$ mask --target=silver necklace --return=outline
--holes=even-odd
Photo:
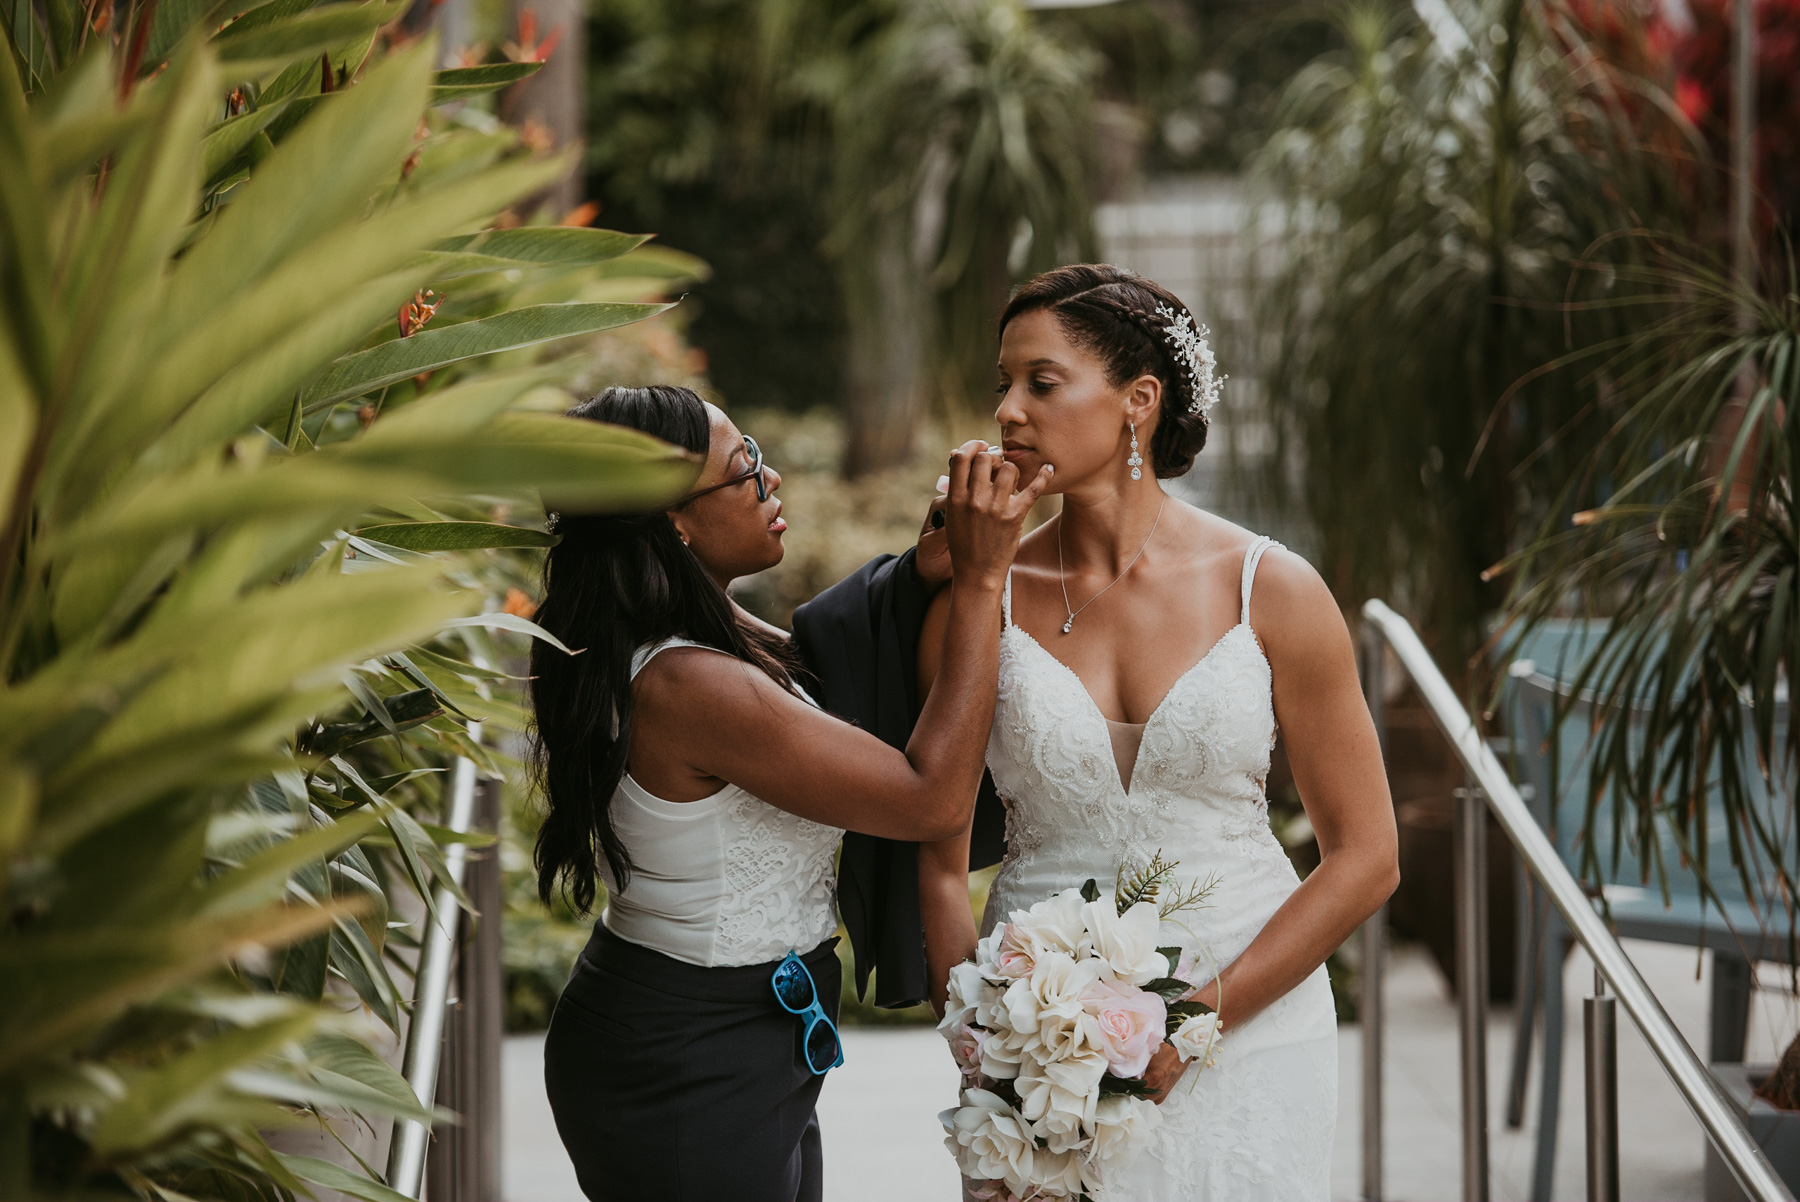
[[[1070,633],[1075,618],[1121,580],[1131,569],[1146,550],[1160,522],[1160,518],[1167,501],[1167,494],[1165,493],[1150,531],[1139,551],[1112,581],[1100,590],[1079,608],[1071,609],[1067,592],[1064,570],[1061,532],[1062,522],[1058,520],[1058,553],[1059,577],[1067,618],[1061,629],[1064,634]]]

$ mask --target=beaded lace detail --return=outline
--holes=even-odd
[[[1249,620],[1249,598],[1257,562],[1273,541],[1259,537],[1244,557],[1241,621],[1178,679],[1145,724],[1129,791],[1121,783],[1104,717],[1075,673],[1011,621],[1008,583],[997,706],[986,759],[1007,810],[1007,852],[992,886],[982,930],[1060,889],[1093,877],[1108,890],[1122,866],[1162,851],[1184,880],[1218,879],[1209,906],[1164,926],[1164,943],[1203,948],[1212,965],[1224,966],[1239,956],[1299,882],[1269,826],[1265,788],[1276,731],[1270,667]],[[1163,1106],[1163,1122],[1146,1151],[1104,1196],[1104,1202],[1173,1202],[1326,1198],[1336,1098],[1335,1016],[1324,968],[1245,1025],[1232,1025],[1229,996],[1222,1011],[1227,1033],[1216,1067],[1179,1084]]]

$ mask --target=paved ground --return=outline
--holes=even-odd
[[[827,1202],[913,1202],[955,1198],[956,1177],[934,1115],[952,1099],[956,1077],[940,1040],[928,1029],[852,1029],[845,1032],[847,1064],[831,1074],[819,1106],[827,1150]],[[1456,1197],[1460,1188],[1456,1016],[1436,970],[1416,951],[1401,949],[1390,961],[1387,1161],[1389,1198],[1425,1202]],[[1681,1202],[1701,1199],[1702,1134],[1646,1047],[1621,1012],[1620,1060],[1622,1196],[1630,1202]],[[505,1202],[582,1202],[542,1097],[540,1036],[510,1037],[506,1047]],[[1579,999],[1591,989],[1591,965],[1578,951],[1565,976],[1570,1013],[1556,1199],[1584,1197]],[[1521,1132],[1505,1131],[1501,1102],[1511,1041],[1511,1015],[1502,1011],[1492,1021],[1489,1040],[1494,1198],[1523,1199],[1531,1171],[1534,1109]],[[1695,955],[1687,949],[1627,940],[1627,948],[1683,1033],[1704,1048],[1708,996],[1705,978],[1695,980]],[[1359,1196],[1359,1032],[1347,1025],[1340,1039],[1340,1119],[1334,1166],[1334,1194],[1342,1200]],[[1782,1040],[1800,1026],[1800,1008],[1774,987],[1756,994],[1748,1058],[1772,1061]]]

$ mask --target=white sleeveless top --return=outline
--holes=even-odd
[[[1247,550],[1241,571],[1241,620],[1174,683],[1144,725],[1128,789],[1122,782],[1107,721],[1076,674],[1011,620],[1009,575],[999,666],[999,689],[986,760],[1007,810],[1005,856],[991,887],[983,931],[1050,895],[1093,878],[1110,895],[1121,867],[1161,852],[1183,883],[1217,882],[1205,907],[1164,923],[1161,944],[1204,951],[1195,967],[1199,984],[1239,956],[1300,882],[1269,826],[1264,789],[1276,734],[1271,669],[1250,623],[1249,603],[1256,566],[1273,540],[1259,537]],[[1328,1197],[1335,1100],[1335,1014],[1325,967],[1249,1021],[1234,1024],[1227,994],[1219,1064],[1172,1091],[1145,1154],[1099,1196],[1103,1202],[1290,1202]]]
[[[670,802],[647,792],[627,772],[611,798],[613,826],[636,865],[626,889],[619,890],[603,858],[599,868],[608,889],[608,906],[601,919],[618,936],[682,961],[706,967],[752,965],[779,959],[791,950],[806,952],[836,932],[835,855],[842,831],[775,808],[731,783],[709,797],[689,802]],[[642,647],[633,655],[633,679],[653,657],[667,648],[703,645],[677,638]]]

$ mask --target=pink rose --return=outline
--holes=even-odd
[[[1019,1198],[1001,1181],[988,1181],[972,1187],[968,1190],[968,1197],[976,1202],[1020,1202]]]
[[[1161,997],[1125,983],[1101,980],[1088,987],[1080,996],[1084,1010],[1096,1019],[1099,1032],[1099,1044],[1114,1076],[1129,1078],[1141,1076],[1164,1037],[1167,1015],[1165,1003]]]
[[[980,1065],[983,1046],[988,1032],[964,1023],[947,1039],[954,1060],[966,1081],[980,1077]]]
[[[1001,976],[1014,979],[1030,976],[1035,963],[1035,954],[1026,932],[1019,923],[1008,923],[995,956],[995,966]]]

